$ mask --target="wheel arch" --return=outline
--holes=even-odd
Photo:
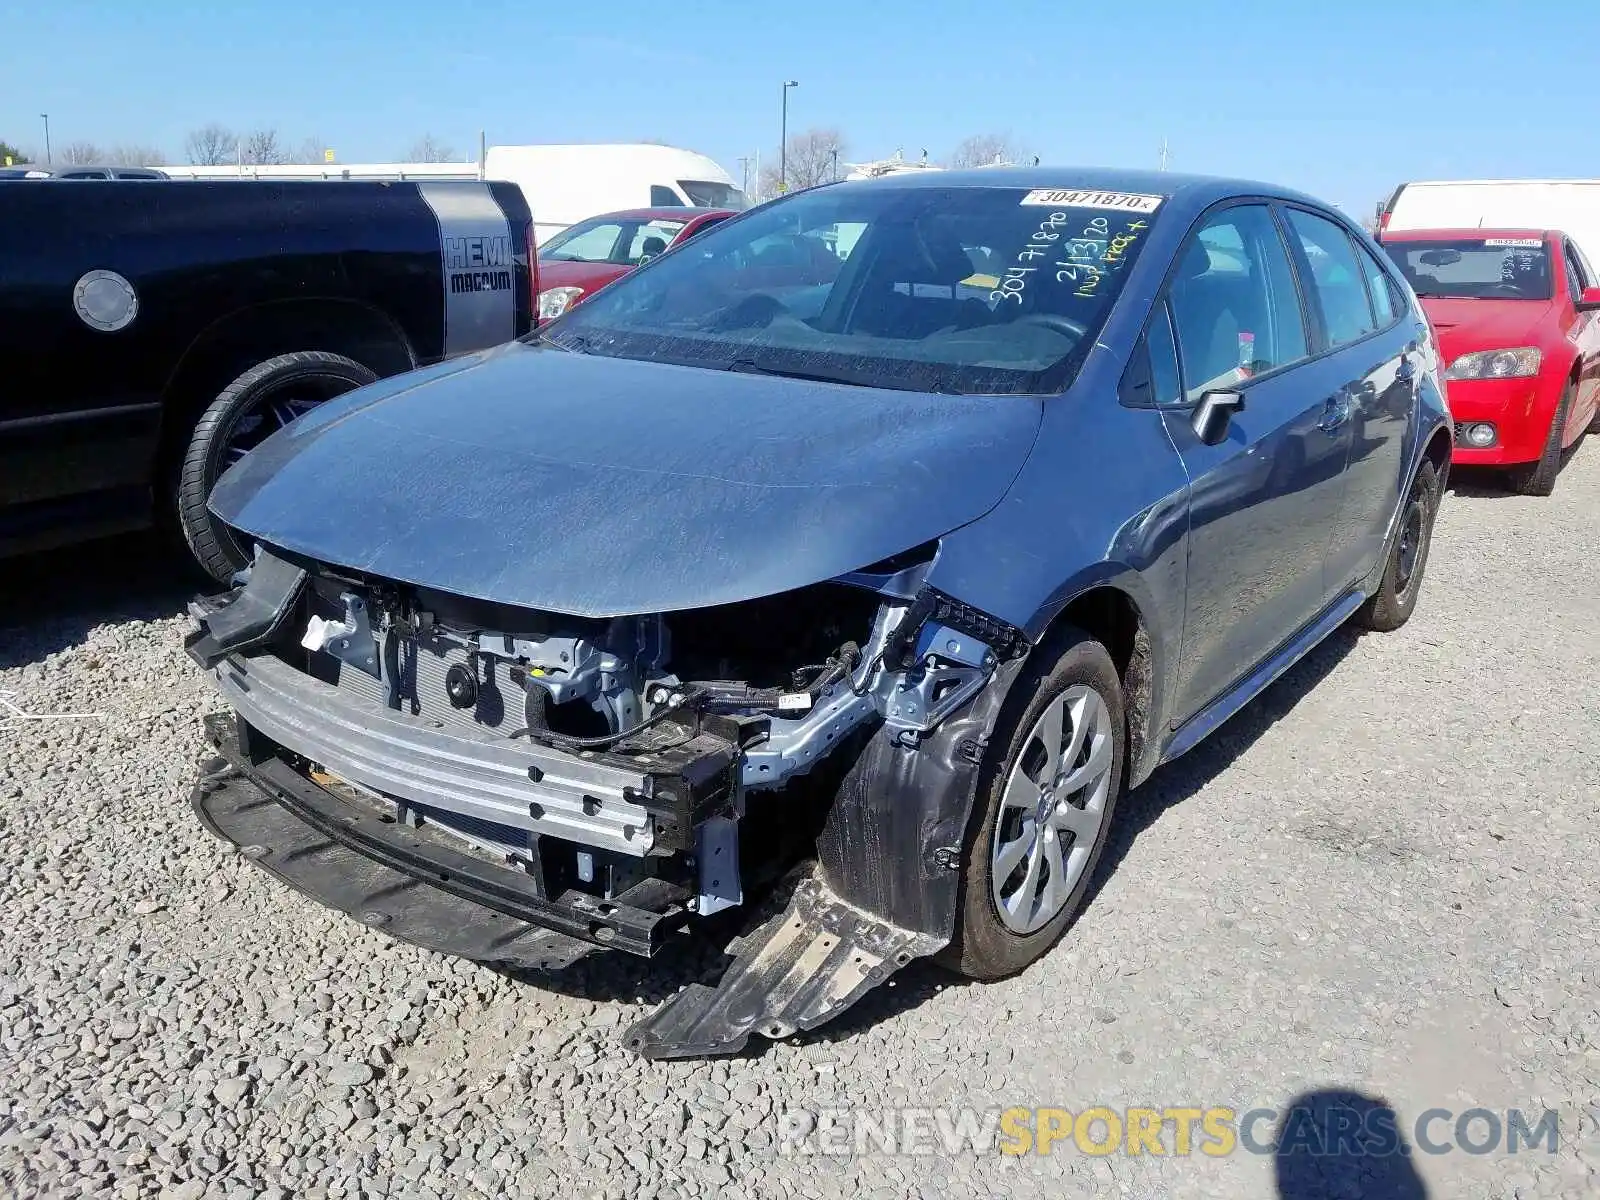
[[[1146,779],[1159,759],[1158,685],[1165,662],[1147,604],[1142,604],[1130,589],[1119,582],[1101,581],[1080,588],[1057,607],[1041,629],[1037,644],[1043,645],[1066,627],[1080,629],[1106,646],[1122,682],[1128,741],[1125,769],[1128,786],[1134,786]]]
[[[222,389],[250,367],[283,354],[311,350],[341,354],[368,367],[381,378],[413,369],[418,363],[414,347],[395,320],[376,306],[354,299],[314,298],[273,301],[238,309],[218,319],[201,332],[183,353],[163,389],[161,431],[155,477],[163,480],[181,459],[187,430]]]

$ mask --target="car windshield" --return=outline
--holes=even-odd
[[[986,187],[868,186],[823,187],[778,201],[702,234],[679,251],[599,294],[545,331],[549,340],[572,351],[882,387],[941,392],[1034,394],[1060,390],[1086,355],[1160,209],[1160,197],[1089,191]]]
[[[741,190],[729,184],[709,181],[679,180],[678,185],[689,198],[692,204],[698,207],[709,207],[742,210],[749,206],[747,197]]]
[[[619,266],[635,266],[664,251],[683,228],[687,222],[661,219],[602,217],[579,223],[561,232],[540,248],[539,258],[544,261],[608,264]]]
[[[1549,300],[1553,293],[1549,256],[1543,240],[1537,237],[1479,237],[1448,240],[1386,241],[1384,247],[1419,296],[1488,299]]]

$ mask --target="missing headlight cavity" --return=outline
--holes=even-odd
[[[217,734],[219,751],[233,744],[242,770],[261,771],[330,837],[352,829],[332,812],[340,804],[376,805],[360,836],[385,861],[426,863],[428,885],[595,946],[653,956],[686,921],[742,905],[797,865],[819,857],[825,831],[876,820],[847,780],[901,775],[932,780],[903,817],[921,830],[926,809],[948,824],[972,772],[956,763],[996,703],[983,689],[1014,665],[1021,634],[916,582],[930,560],[916,552],[868,571],[757,599],[692,610],[593,619],[490,603],[309,567],[303,593],[253,654],[229,658],[216,670],[240,732]],[[899,947],[920,955],[938,947],[936,934],[906,930],[894,908],[869,918],[847,889],[819,893],[803,935],[753,959],[752,966],[782,972],[790,954],[832,964],[813,981],[830,1005],[844,1005],[873,982],[848,969],[846,949],[891,964]],[[571,947],[536,939],[529,958],[571,957]],[[907,841],[913,863],[923,859],[922,834]]]
[[[872,579],[904,580],[928,562],[936,547],[930,543],[837,580],[733,604],[669,613],[594,619],[509,607],[390,583],[318,576],[307,591],[301,623],[328,622],[358,603],[370,617],[377,673],[351,669],[349,648],[334,656],[289,637],[279,639],[296,665],[353,696],[452,729],[483,729],[583,754],[656,752],[712,730],[742,753],[740,781],[745,788],[775,787],[810,768],[864,723],[883,719],[903,745],[912,746],[978,691],[998,663],[1026,648],[1021,632],[930,588],[905,598],[872,586]]]

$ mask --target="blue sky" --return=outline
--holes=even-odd
[[[966,134],[1006,130],[1046,162],[1154,166],[1164,137],[1173,169],[1246,175],[1295,185],[1363,215],[1399,181],[1430,177],[1600,175],[1600,3],[1562,0],[1527,6],[1483,0],[1345,0],[1341,3],[1162,0],[1095,6],[1083,0],[802,0],[760,5],[722,0],[608,0],[590,5],[492,0],[0,0],[0,29],[9,59],[0,75],[0,138],[34,148],[42,143],[40,112],[50,112],[52,142],[154,143],[180,162],[186,132],[211,120],[239,128],[274,127],[291,146],[315,133],[345,161],[392,161],[426,131],[466,153],[484,128],[491,143],[658,139],[708,152],[738,177],[740,154],[776,152],[782,79],[801,81],[790,95],[790,130],[833,125],[844,131],[852,159],[946,151]]]

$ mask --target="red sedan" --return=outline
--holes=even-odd
[[[1456,430],[1455,463],[1506,468],[1517,491],[1534,496],[1552,492],[1564,453],[1590,431],[1600,432],[1600,284],[1577,244],[1558,231],[1472,228],[1398,232],[1382,236],[1383,244],[1418,295],[1437,336],[1445,363],[1448,399]]]
[[[539,296],[536,316],[539,323],[555,318],[588,296],[643,263],[737,213],[733,210],[713,208],[662,207],[622,211],[593,217],[568,227],[538,249]]]

